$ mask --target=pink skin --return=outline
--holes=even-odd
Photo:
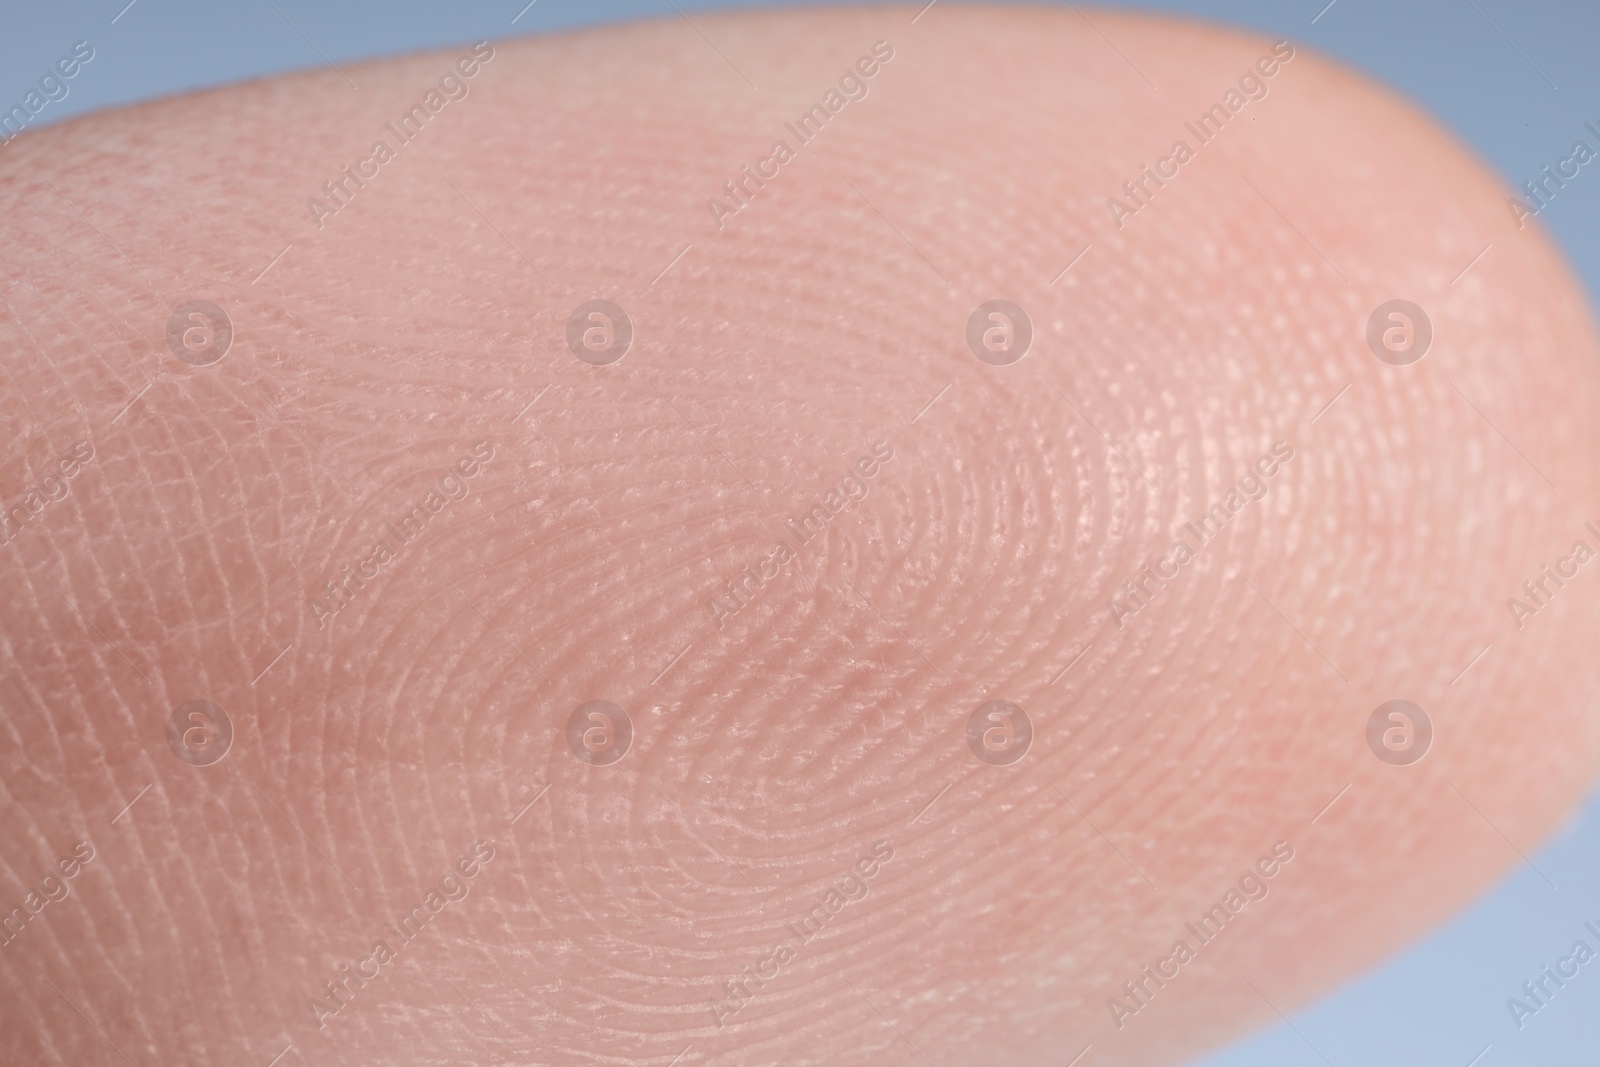
[[[1075,12],[940,6],[911,26],[914,8],[695,17],[728,62],[679,19],[497,46],[464,86],[332,212],[322,186],[359,162],[469,47],[335,74],[308,73],[87,118],[19,138],[0,154],[2,505],[25,507],[5,543],[4,907],[31,912],[0,954],[0,1063],[114,1064],[311,1063],[670,1063],[797,1064],[1062,1064],[1092,1042],[1092,1064],[1173,1064],[1306,1002],[1452,915],[1548,833],[1593,778],[1600,564],[1572,556],[1597,507],[1595,335],[1581,292],[1536,225],[1518,229],[1498,181],[1423,116],[1300,48],[1191,160],[1158,162],[1273,44],[1172,21],[1091,12],[1120,55]],[[881,39],[893,51],[815,137],[735,205],[724,190]],[[1028,355],[1007,367],[979,361],[963,337],[973,307],[999,297],[1024,307],[1036,332]],[[1393,297],[1423,305],[1435,336],[1422,362],[1391,367],[1367,349],[1367,317]],[[1423,706],[1436,734],[1422,762],[1390,767],[1367,749],[1372,709],[1399,697]],[[235,334],[225,358],[202,367],[176,359],[165,334],[174,308],[199,298],[225,307]],[[621,304],[637,332],[622,360],[596,367],[567,349],[567,319],[593,298]],[[1032,721],[1032,748],[1007,767],[975,758],[967,722],[990,699],[1016,702]],[[174,708],[199,699],[226,710],[234,737],[219,763],[182,762],[167,739]],[[631,748],[611,765],[578,759],[566,724],[586,700],[614,701],[631,718]],[[1562,559],[1578,573],[1517,618],[1506,603]],[[1218,502],[1229,522],[1190,560],[1171,546]],[[185,713],[174,736],[198,762],[217,725]],[[1170,175],[1136,204],[1121,188],[1148,164]],[[604,753],[610,721],[583,716],[579,751]],[[1221,903],[1228,921],[1206,945],[1185,927]],[[24,906],[48,874],[70,890],[58,900]],[[390,929],[414,906],[415,938]]]

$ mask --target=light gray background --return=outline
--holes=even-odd
[[[1482,1052],[1476,1067],[1600,1063],[1600,959],[1592,963],[1519,1033],[1505,1001],[1581,936],[1586,918],[1600,926],[1600,799],[1596,797],[1558,838],[1538,851],[1519,841],[1543,875],[1519,860],[1503,883],[1469,912],[1381,967],[1290,1019],[1202,1061],[1197,1067],[1465,1067]],[[11,3],[0,16],[0,109],[9,108],[78,39],[95,47],[96,58],[70,83],[70,95],[38,116],[40,124],[99,108],[300,68],[642,16],[678,17],[670,0],[463,0],[428,4],[419,0],[238,0],[226,4],[185,0],[87,0],[67,3]],[[1315,47],[1354,65],[1412,96],[1517,185],[1567,152],[1588,120],[1600,126],[1600,9],[1595,0],[1334,0],[1221,0],[1152,0],[1140,6],[1237,24]],[[1600,169],[1586,166],[1541,216],[1594,293],[1600,276]],[[687,9],[770,6],[757,1],[678,2]],[[0,174],[10,165],[0,147]]]

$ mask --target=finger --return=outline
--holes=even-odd
[[[8,145],[6,339],[18,354],[7,404],[9,485],[42,488],[11,529],[8,784],[18,812],[4,860],[24,887],[51,869],[73,895],[22,909],[3,959],[11,1057],[77,1062],[262,1060],[414,1062],[1063,1062],[1091,1043],[1098,1063],[1170,1063],[1299,1004],[1445,917],[1535,844],[1592,778],[1594,673],[1583,640],[1598,607],[1575,543],[1594,549],[1594,333],[1574,283],[1537,229],[1517,229],[1496,182],[1446,136],[1385,93],[1299,49],[1156,20],[1053,12],[972,12],[941,7],[912,25],[910,10],[704,17],[371,64],[354,95],[335,74],[297,76],[79,121]],[[1419,705],[1434,728],[1426,758],[1400,766],[1416,724],[1371,716],[1393,698]],[[1420,306],[1433,338],[1412,364],[1418,317],[1368,319],[1395,298]],[[81,841],[95,852],[70,879],[55,865]]]

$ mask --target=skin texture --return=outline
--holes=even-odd
[[[1597,561],[1518,625],[1505,601],[1583,538],[1596,508],[1596,337],[1580,291],[1538,226],[1517,229],[1496,178],[1408,104],[1303,49],[1120,228],[1105,204],[1231,87],[1273,44],[1211,28],[1119,14],[939,5],[912,24],[913,8],[710,16],[498,45],[468,86],[320,227],[305,202],[357,160],[468,48],[350,68],[302,74],[91,117],[23,136],[0,151],[1,504],[11,507],[81,440],[95,453],[4,545],[3,908],[15,905],[81,841],[94,855],[0,952],[0,1061],[29,1064],[281,1063],[536,1064],[1062,1064],[1173,1064],[1302,1005],[1449,917],[1550,833],[1595,772]],[[708,203],[879,42],[894,50],[854,100],[720,228]],[[1281,440],[1293,458],[1137,613],[1107,605]],[[1171,947],[1278,844],[1265,890],[1120,1027],[1107,1002]],[[493,456],[332,616],[312,602],[482,442]],[[980,363],[963,339],[972,308],[1001,297],[1027,309],[1036,337],[1020,363]],[[589,366],[564,343],[568,315],[591,298],[624,306],[637,334],[620,363]],[[1400,697],[1425,707],[1436,735],[1421,763],[1380,763],[1364,736],[1373,708]],[[1382,364],[1364,340],[1372,309],[1398,297],[1424,306],[1435,336],[1421,363]],[[167,346],[168,316],[193,298],[224,306],[236,335],[220,363],[191,367]],[[628,711],[633,746],[609,767],[580,763],[566,742],[568,716],[594,698]],[[968,717],[993,698],[1023,706],[1035,736],[1018,763],[992,767],[967,747]],[[173,709],[200,698],[226,709],[235,734],[222,762],[192,767],[168,745]],[[865,493],[804,544],[785,526],[819,503],[882,441]],[[308,1001],[381,940],[395,956],[321,1023]],[[409,943],[387,929],[463,858],[475,872]],[[793,556],[732,612],[725,588],[783,544]],[[819,904],[834,913],[803,946],[787,925]]]

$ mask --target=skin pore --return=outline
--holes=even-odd
[[[1498,179],[1410,105],[1305,49],[1163,18],[939,4],[913,24],[914,7],[698,16],[596,30],[369,63],[269,80],[88,117],[20,136],[0,150],[0,421],[6,600],[0,909],[23,908],[0,951],[0,1061],[25,1064],[395,1063],[1064,1064],[1172,1065],[1300,1006],[1450,917],[1546,836],[1593,781],[1600,573],[1573,550],[1599,521],[1595,332],[1581,291],[1537,224],[1518,229]],[[1425,759],[1398,767],[1368,748],[1373,709],[1400,698],[1424,708],[1434,733]],[[1433,336],[1420,362],[1381,361],[1366,340],[1373,309],[1398,298],[1424,308]],[[1012,363],[981,346],[968,321],[993,299],[1025,310],[1032,342]]]

